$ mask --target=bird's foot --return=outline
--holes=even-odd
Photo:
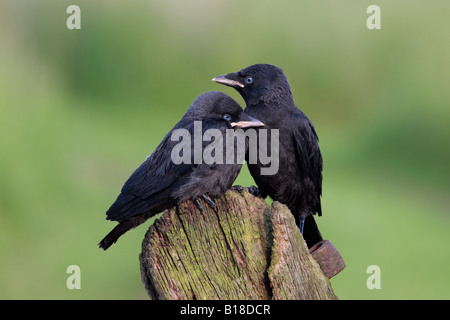
[[[232,186],[231,189],[233,191],[237,192],[241,194],[244,190],[244,188],[243,187],[239,185],[234,185],[236,186]]]
[[[205,194],[202,194],[192,199],[199,210],[203,213],[203,208],[201,204],[200,199],[204,200],[216,213],[218,211],[217,207],[215,203],[209,196]]]
[[[203,208],[201,204],[200,199],[197,197],[193,197],[192,200],[201,213],[203,213]]]
[[[199,196],[201,198],[215,211],[217,212],[217,206],[213,200],[207,195],[205,194],[203,194]]]
[[[261,197],[261,193],[257,187],[252,185],[248,189],[250,194],[251,194],[256,197]]]

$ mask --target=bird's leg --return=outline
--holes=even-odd
[[[256,197],[261,197],[261,193],[257,187],[252,185],[248,189],[250,194],[251,194]]]
[[[234,185],[236,186],[233,186],[230,188],[231,190],[236,192],[241,193],[245,190],[244,189],[243,187],[239,185]]]
[[[299,226],[301,234],[303,235],[304,228],[305,218],[304,216],[300,216]]]

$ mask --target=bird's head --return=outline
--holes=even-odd
[[[278,99],[283,99],[287,98],[292,99],[292,95],[287,78],[281,68],[267,64],[256,64],[236,72],[218,76],[212,79],[212,81],[235,88],[241,95],[248,106],[258,105],[258,103],[272,101]]]
[[[187,111],[185,117],[186,117],[192,120],[197,120],[214,119],[220,121],[224,121],[225,123],[233,128],[242,128],[259,127],[264,126],[264,123],[246,114],[238,103],[232,98],[224,93],[217,91],[208,91],[197,97]]]

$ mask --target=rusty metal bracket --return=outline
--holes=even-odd
[[[328,240],[322,240],[309,249],[309,252],[318,263],[323,272],[328,279],[330,279],[336,275],[344,269],[346,265],[342,257],[334,245]]]

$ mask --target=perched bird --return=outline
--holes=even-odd
[[[273,65],[263,64],[257,64],[236,72],[215,77],[213,81],[235,88],[241,94],[246,104],[245,112],[249,115],[258,118],[266,125],[255,130],[268,129],[279,129],[279,165],[278,172],[273,175],[262,175],[260,169],[265,166],[259,162],[252,164],[247,162],[249,170],[257,185],[262,197],[270,196],[274,200],[286,204],[293,214],[306,242],[309,248],[323,239],[314,219],[313,214],[321,215],[322,174],[323,162],[318,143],[318,138],[314,126],[308,118],[295,104],[288,80],[282,69]]]
[[[236,101],[224,93],[216,91],[211,91],[202,94],[195,99],[183,117],[165,137],[155,150],[134,172],[125,183],[119,196],[106,213],[108,220],[119,221],[118,225],[99,243],[99,247],[105,250],[118,240],[121,235],[144,222],[149,218],[188,199],[194,200],[201,210],[199,198],[204,199],[211,207],[215,208],[215,203],[210,197],[217,197],[229,189],[240,171],[242,164],[237,162],[229,163],[225,161],[214,163],[194,159],[209,146],[202,137],[210,128],[216,130],[211,132],[225,136],[227,129],[244,128],[262,126],[261,122],[247,115]],[[182,154],[188,161],[174,161],[173,157]],[[184,144],[185,149],[180,148],[180,138],[184,134],[185,139]],[[226,158],[226,148],[222,154]],[[238,146],[234,145],[234,154]]]

